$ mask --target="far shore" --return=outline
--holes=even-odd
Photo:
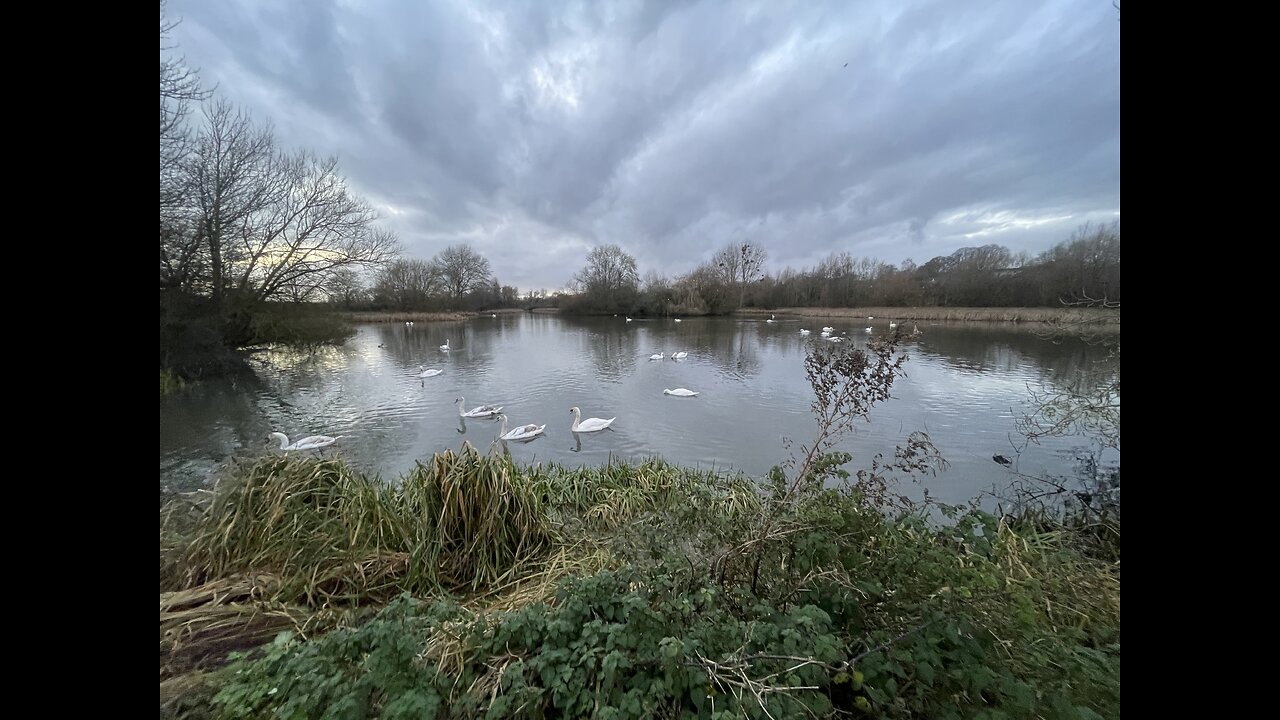
[[[785,307],[773,309],[744,308],[733,311],[732,316],[764,318],[771,316],[821,318],[868,318],[917,322],[932,321],[961,321],[1035,323],[1086,323],[1092,325],[1120,326],[1120,309],[1085,308],[999,307]],[[406,311],[368,311],[343,313],[352,323],[454,322],[500,315],[523,314],[527,312],[552,314],[561,312],[557,307],[542,307],[529,310],[510,308],[479,311],[422,312]],[[696,313],[672,313],[666,316],[634,315],[638,318],[651,319],[658,317],[696,317]]]
[[[743,308],[733,314],[741,316],[767,317],[771,315],[797,317],[866,318],[912,321],[979,321],[1040,323],[1059,322],[1085,322],[1092,324],[1120,325],[1120,309],[1084,308],[970,307],[871,307],[849,308],[805,307],[789,307],[769,310],[754,308]]]
[[[425,312],[409,311],[364,311],[343,313],[351,322],[360,323],[429,322],[436,321],[462,321],[477,317],[489,317],[493,315],[522,314],[526,311],[519,308],[504,308],[479,312],[473,311]]]

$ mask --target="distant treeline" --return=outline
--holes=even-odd
[[[691,272],[673,280],[650,271],[641,282],[634,258],[614,244],[593,250],[584,269],[572,281],[576,294],[559,294],[550,299],[564,311],[581,313],[686,314],[724,314],[740,308],[824,307],[1059,307],[1064,303],[1119,305],[1120,299],[1120,223],[1116,221],[1107,225],[1084,225],[1064,241],[1038,255],[1016,254],[998,244],[964,248],[917,265],[909,260],[898,266],[869,258],[856,258],[848,252],[832,253],[815,267],[798,270],[788,267],[774,273],[765,272],[766,250],[752,243],[731,244]]]

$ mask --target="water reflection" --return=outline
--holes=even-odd
[[[769,325],[755,320],[688,318],[683,322],[616,318],[568,318],[533,314],[440,323],[364,325],[346,345],[313,353],[266,353],[256,361],[254,373],[200,384],[161,400],[161,482],[181,490],[205,485],[216,466],[231,457],[262,453],[265,433],[344,435],[341,455],[354,465],[391,480],[434,452],[455,448],[459,435],[520,457],[588,464],[656,456],[687,465],[739,469],[758,476],[789,456],[782,437],[804,442],[813,436],[812,391],[804,376],[804,355],[810,345],[825,344],[817,332],[828,324],[857,348],[866,346],[865,321],[789,318]],[[951,501],[967,500],[1004,470],[990,458],[1009,450],[1015,415],[1028,399],[1028,386],[1071,382],[1105,354],[1100,348],[1077,342],[1050,343],[1023,329],[971,325],[922,327],[923,335],[903,347],[910,357],[892,398],[872,412],[873,423],[859,427],[840,446],[855,455],[854,470],[879,451],[888,454],[914,430],[928,431],[953,468],[930,483],[934,494]],[[500,405],[522,418],[549,420],[546,433],[553,441],[515,448],[500,443],[495,421],[461,419],[454,401],[462,395],[479,404]],[[610,429],[585,440],[571,431],[573,405],[589,417],[618,418]],[[1070,449],[1071,441],[1037,447],[1019,460],[1048,468],[1074,460],[1055,455]],[[697,403],[675,402],[661,391],[682,386],[701,392]],[[419,366],[444,370],[439,376],[421,379]],[[671,352],[689,351],[685,361],[671,360]],[[878,323],[871,337],[888,332],[887,323]],[[446,354],[437,348],[448,339],[454,350]],[[665,354],[661,362],[646,359],[657,351]]]

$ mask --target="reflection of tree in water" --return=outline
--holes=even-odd
[[[608,322],[613,319],[566,316],[559,319],[561,328],[549,328],[549,332],[563,333],[565,328],[570,328],[578,335],[578,356],[589,357],[598,377],[617,379],[632,374],[635,370],[639,357],[643,350],[636,345],[637,330],[625,327],[623,318],[616,318],[617,322]],[[646,358],[651,353],[643,353]]]
[[[247,370],[233,375],[203,380],[184,390],[183,397],[174,397],[168,402],[162,398],[160,405],[160,447],[183,448],[179,452],[161,456],[161,478],[170,482],[176,490],[190,490],[202,486],[209,478],[210,466],[216,468],[233,456],[261,454],[267,447],[267,433],[273,429],[263,424],[258,400],[271,392],[254,371]],[[198,458],[185,453],[186,447],[197,447],[201,454]],[[193,401],[192,394],[199,394],[199,398]]]
[[[752,322],[733,322],[731,323],[707,323],[704,327],[702,342],[709,347],[708,357],[722,374],[738,379],[743,379],[757,375],[761,369],[759,354],[760,339],[757,324]]]
[[[464,322],[434,322],[407,326],[402,323],[381,323],[373,330],[379,349],[399,365],[409,369],[416,369],[419,364],[429,367],[438,366],[454,355],[463,355],[472,366],[483,368],[491,365],[496,334],[483,331],[475,332]],[[452,349],[447,353],[438,349],[447,339]]]
[[[1053,342],[1039,335],[1031,328],[990,327],[989,323],[967,323],[963,325],[932,325],[921,328],[923,334],[914,344],[914,352],[925,357],[930,357],[962,373],[988,373],[994,371],[1011,371],[1030,364],[1049,382],[1060,383],[1075,379],[1092,370],[1105,355],[1104,351],[1077,338],[1062,338],[1060,342]]]

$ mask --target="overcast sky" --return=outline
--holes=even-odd
[[[524,289],[563,287],[594,245],[615,242],[637,257],[641,271],[684,274],[730,240],[758,242],[769,251],[769,269],[809,266],[832,251],[917,264],[966,246],[994,243],[1035,253],[1065,238],[1081,223],[1120,218],[1120,22],[1110,0],[835,0],[828,2],[471,2],[443,0],[169,0],[167,16],[182,21],[171,37],[206,84],[274,126],[282,145],[336,156],[353,189],[372,203],[412,257],[429,258],[449,244],[466,241],[489,259],[500,282]]]

